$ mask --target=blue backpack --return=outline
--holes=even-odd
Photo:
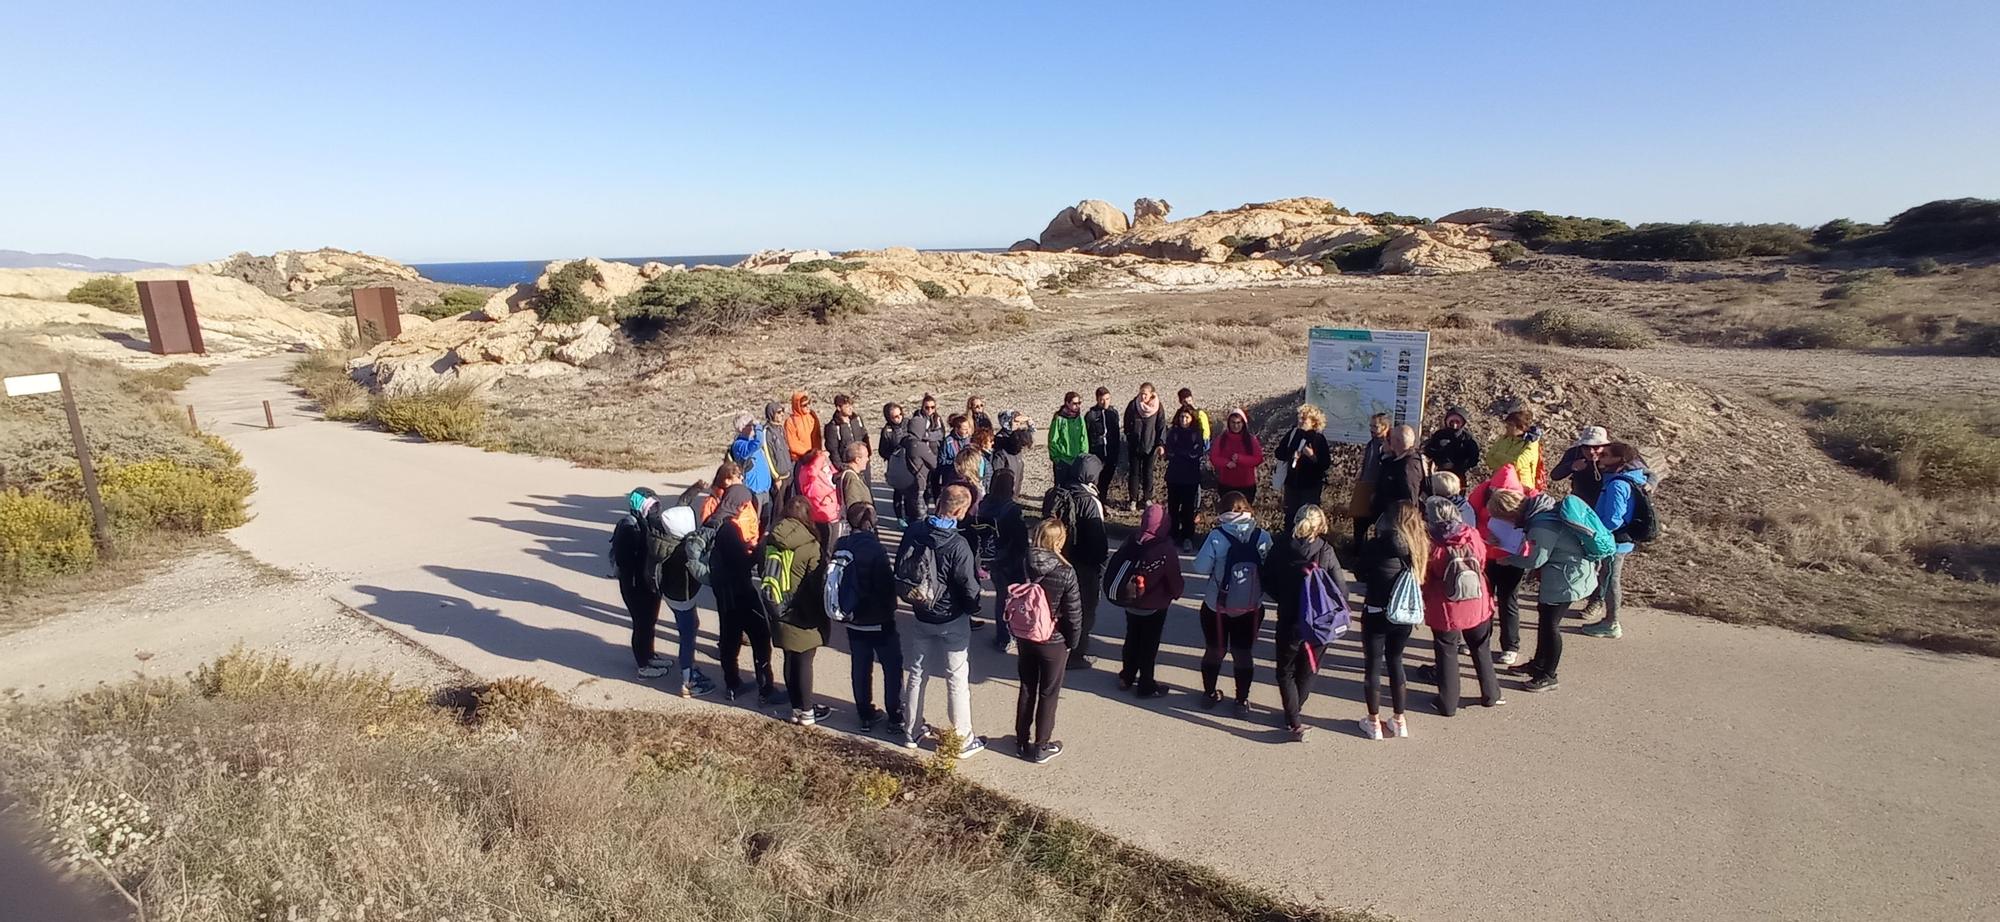
[[[1338,640],[1347,633],[1351,625],[1351,614],[1347,603],[1333,577],[1313,560],[1304,567],[1299,602],[1299,632],[1311,669],[1317,672],[1317,649]]]
[[[1581,499],[1572,494],[1565,497],[1557,510],[1565,524],[1577,533],[1584,552],[1585,559],[1589,561],[1600,561],[1610,557],[1616,552],[1617,541],[1610,530],[1592,508]]]

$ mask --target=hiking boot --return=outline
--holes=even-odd
[[[973,756],[986,749],[987,745],[987,737],[975,735],[966,741],[961,749],[958,758],[963,759]]]
[[[1497,664],[1504,667],[1511,667],[1520,662],[1520,655],[1518,651],[1512,650],[1505,650],[1500,653],[1496,660]]]
[[[1502,695],[1494,698],[1483,700],[1482,707],[1492,708],[1504,706],[1509,703]]]
[[[1027,742],[1021,742],[1017,744],[1016,754],[1019,758],[1025,761],[1034,761],[1037,754],[1036,748]]]
[[[669,675],[673,670],[663,667],[652,665],[638,667],[636,671],[639,677],[645,679],[657,678]]]
[[[1062,753],[1064,747],[1061,741],[1050,741],[1039,748],[1033,759],[1035,764],[1046,764]]]
[[[1395,737],[1405,739],[1410,737],[1409,725],[1406,716],[1401,714],[1396,714],[1390,723]]]
[[[1362,719],[1358,722],[1364,737],[1370,740],[1380,740],[1384,739],[1383,725],[1379,719],[1371,717]]]
[[[714,683],[698,671],[694,670],[689,670],[684,673],[680,693],[681,697],[686,698],[702,697],[712,693],[715,689]]]
[[[779,700],[780,694],[774,685],[761,685],[758,691],[758,700],[760,705],[767,706]]]
[[[1613,620],[1605,619],[1585,625],[1580,629],[1580,633],[1586,636],[1610,639],[1617,639],[1622,637],[1622,628],[1619,622]]]
[[[745,690],[745,684],[740,682],[733,684],[727,685],[724,692],[725,699],[732,702],[738,700]]]
[[[1581,618],[1588,621],[1597,618],[1602,611],[1603,607],[1602,598],[1592,597],[1586,601],[1584,608],[1579,612],[1566,612],[1565,617]]]
[[[1551,676],[1537,676],[1526,683],[1525,690],[1532,692],[1541,692],[1555,689],[1560,686],[1558,680]]]

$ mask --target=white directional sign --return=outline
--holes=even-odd
[[[60,376],[56,373],[41,374],[6,377],[4,381],[5,393],[9,397],[58,392],[61,388]]]

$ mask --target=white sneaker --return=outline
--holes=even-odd
[[[1519,651],[1501,651],[1497,660],[1497,664],[1501,666],[1512,666],[1517,664],[1520,660]]]
[[[1391,723],[1396,737],[1406,739],[1410,737],[1410,733],[1407,718],[1403,715],[1397,715],[1392,719]]]
[[[987,745],[986,736],[973,736],[964,743],[959,754],[960,759],[968,758],[986,749]]]
[[[1361,725],[1365,738],[1372,740],[1380,740],[1384,739],[1383,729],[1380,721],[1374,718],[1365,718],[1357,722]]]

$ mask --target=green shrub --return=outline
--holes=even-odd
[[[1823,291],[1823,297],[1830,300],[1857,302],[1880,293],[1893,274],[1889,269],[1873,268],[1843,273],[1835,279],[1836,284]]]
[[[1894,216],[1878,231],[1849,238],[1842,243],[1842,248],[1856,250],[1884,249],[1904,257],[1985,252],[2000,249],[2000,200],[1962,198],[1934,201],[1910,208]]]
[[[0,585],[19,586],[86,571],[96,563],[96,551],[91,532],[89,511],[83,503],[66,501],[43,494],[0,491]]]
[[[1879,226],[1862,224],[1843,218],[1829,221],[1814,229],[1809,241],[1814,245],[1822,247],[1833,247],[1855,238],[1879,230]]]
[[[1529,317],[1523,328],[1530,338],[1543,343],[1583,348],[1632,349],[1651,345],[1654,339],[1650,331],[1633,323],[1576,309],[1556,307],[1544,309]]]
[[[65,297],[68,302],[92,305],[119,313],[136,314],[141,311],[136,285],[130,280],[120,276],[104,276],[90,279],[70,290]]]
[[[699,272],[671,273],[659,277],[619,302],[616,316],[625,321],[647,320],[670,330],[697,333],[731,332],[759,322],[809,317],[822,324],[842,315],[863,313],[872,303],[856,289],[818,276],[787,273],[764,274],[740,270],[707,270]]]
[[[1817,420],[1813,432],[1827,452],[1843,463],[1928,496],[1939,497],[1991,494],[2000,484],[2000,440],[1982,433],[1972,419],[1962,414],[1936,410],[1914,411],[1899,407],[1824,402],[1811,406],[1807,412]]]
[[[160,368],[132,372],[128,380],[129,386],[143,397],[150,391],[165,392],[176,392],[182,390],[188,381],[194,378],[208,375],[211,371],[207,367],[186,363],[174,363]]]
[[[1649,260],[1704,261],[1759,256],[1792,256],[1808,251],[1810,244],[1804,229],[1788,224],[1712,224],[1696,222],[1684,224],[1648,224],[1626,231],[1609,234],[1596,240],[1579,241],[1562,248],[1567,252],[1609,260]]]
[[[1372,213],[1364,213],[1360,216],[1375,224],[1382,225],[1421,225],[1431,223],[1429,219],[1387,211]]]
[[[787,264],[784,272],[807,273],[823,271],[848,272],[864,268],[868,265],[863,261],[846,261],[834,259],[817,259]]]
[[[475,441],[483,430],[486,407],[471,384],[451,384],[430,389],[395,395],[378,395],[370,402],[369,417],[388,431],[416,435],[432,442]]]
[[[1363,241],[1338,247],[1322,258],[1322,262],[1330,262],[1343,272],[1361,272],[1372,271],[1378,267],[1383,250],[1393,237],[1382,233]]]
[[[602,284],[602,277],[595,267],[580,259],[569,262],[550,276],[547,289],[536,298],[534,308],[544,321],[556,323],[573,323],[605,313],[605,307],[594,302],[584,294],[583,287],[587,284]]]
[[[487,293],[472,288],[454,288],[443,291],[438,302],[409,308],[408,312],[434,320],[443,319],[460,315],[470,311],[482,308],[489,297]]]
[[[950,297],[950,292],[942,284],[928,280],[917,280],[916,284],[929,300],[943,300]]]
[[[101,473],[102,494],[113,525],[122,533],[156,530],[206,534],[235,527],[247,520],[245,504],[254,487],[254,474],[238,465],[221,468],[192,467],[167,460],[151,460],[128,464],[107,465]]]
[[[1900,274],[1913,277],[1922,277],[1940,274],[1943,270],[1941,263],[1935,258],[1927,256],[1918,259],[1902,269]]]
[[[1524,245],[1515,241],[1502,241],[1491,248],[1489,253],[1497,265],[1506,265],[1526,256],[1528,251]]]
[[[1876,345],[1882,340],[1879,331],[1862,319],[1844,314],[1836,314],[1781,328],[1769,334],[1768,342],[1772,347],[1792,349],[1858,349]]]
[[[1612,233],[1628,230],[1629,226],[1625,222],[1612,219],[1552,215],[1538,210],[1529,210],[1517,214],[1512,221],[1512,229],[1522,238],[1522,242],[1531,249],[1541,249],[1550,245],[1598,239]]]

